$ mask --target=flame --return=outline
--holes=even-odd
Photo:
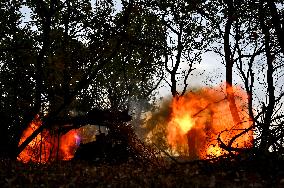
[[[76,130],[72,130],[63,135],[59,135],[54,133],[52,135],[51,131],[44,130],[33,139],[28,145],[19,155],[17,158],[20,161],[26,163],[31,161],[37,163],[45,163],[53,161],[57,159],[62,160],[69,160],[73,158],[75,151],[78,146],[78,142],[80,142],[80,138]],[[42,123],[38,115],[37,115],[24,132],[20,140],[19,145],[23,143],[36,129],[42,125]]]
[[[225,94],[221,89],[213,88],[204,88],[195,92],[188,92],[183,96],[178,98],[174,98],[171,104],[171,117],[167,125],[167,142],[173,151],[179,154],[187,155],[193,159],[205,159],[209,156],[216,157],[227,153],[219,147],[217,139],[218,135],[222,132],[220,136],[221,140],[225,143],[228,144],[231,138],[238,134],[245,129],[251,126],[252,122],[248,114],[245,104],[248,96],[246,94],[240,87],[233,87],[237,108],[241,121],[241,122],[235,125],[233,121],[229,106],[229,103],[226,99]],[[233,142],[232,147],[238,147],[240,148],[252,146],[253,137],[252,136],[253,132],[249,130],[249,132],[239,137]]]

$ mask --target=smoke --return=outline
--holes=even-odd
[[[132,125],[134,130],[138,137],[142,140],[144,140],[145,136],[145,132],[143,128],[143,124],[144,125],[147,118],[147,113],[149,113],[153,107],[153,106],[149,101],[145,99],[141,99],[137,100],[131,99],[129,102],[128,107],[129,105],[129,112],[132,117],[131,124]]]
[[[159,107],[153,111],[148,114],[148,116],[145,128],[146,129],[150,132],[151,131],[156,128],[157,125],[162,124],[167,124],[168,120],[169,122],[171,112],[171,108],[172,98],[170,97],[166,97],[162,102],[161,100]]]
[[[163,98],[153,110],[147,113],[147,117],[143,125],[144,137],[145,141],[152,144],[155,144],[155,146],[164,151],[167,151],[171,153],[170,148],[168,144],[166,136],[167,134],[167,125],[170,119],[172,98],[171,96],[168,96]]]

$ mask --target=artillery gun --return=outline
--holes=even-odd
[[[118,111],[114,112],[103,110],[105,111],[97,110],[90,111],[87,115],[88,119],[92,119],[97,126],[99,126],[99,133],[96,137],[95,141],[84,144],[80,144],[74,156],[74,160],[85,160],[93,162],[104,162],[113,163],[124,162],[129,158],[130,154],[130,150],[128,140],[128,134],[120,131],[121,127],[131,126],[127,122],[131,121],[131,117],[126,111],[122,112]],[[107,133],[100,131],[101,127],[105,127]]]
[[[132,117],[128,114],[128,111],[117,111],[94,109],[83,116],[79,116],[67,119],[56,119],[51,123],[64,125],[60,131],[62,135],[69,131],[73,129],[77,129],[86,125],[90,125],[99,126],[99,130],[101,127],[105,127],[107,129],[107,133],[99,131],[99,135],[96,135],[96,140],[85,144],[81,143],[77,149],[74,156],[73,161],[82,160],[101,163],[103,162],[112,163],[119,163],[127,161],[130,158],[136,160],[158,164],[160,160],[157,157],[160,152],[147,145],[137,137],[130,123],[129,123]]]

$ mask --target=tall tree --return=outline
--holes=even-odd
[[[132,2],[125,10],[125,16],[121,18],[122,20],[121,25],[116,25],[115,31],[112,27],[104,27],[106,23],[109,26],[108,22],[102,21],[105,16],[112,17],[108,14],[111,7],[111,3],[104,2],[98,3],[96,11],[97,15],[101,16],[99,20],[88,19],[85,19],[84,13],[91,11],[89,1],[80,2],[78,1],[73,1],[72,12],[75,20],[66,20],[66,16],[63,15],[63,41],[64,39],[66,42],[67,32],[70,38],[72,38],[71,27],[69,31],[68,27],[73,23],[73,28],[77,34],[82,31],[95,28],[91,27],[92,22],[103,29],[103,33],[96,33],[100,35],[98,40],[102,40],[105,42],[99,48],[100,52],[86,62],[88,66],[80,65],[85,69],[80,79],[74,84],[73,89],[70,89],[70,93],[66,94],[68,88],[64,82],[58,85],[61,87],[65,85],[63,92],[64,100],[56,101],[59,103],[54,110],[51,110],[43,119],[43,125],[37,129],[19,146],[17,154],[18,154],[26,147],[29,142],[45,128],[49,128],[53,125],[49,122],[61,113],[65,111],[74,100],[76,96],[78,96],[82,90],[88,86],[92,80],[96,77],[98,73],[117,53],[120,47],[120,43],[123,39],[123,34],[125,30],[132,7]],[[41,31],[43,41],[40,51],[38,55],[37,62],[42,64],[37,65],[36,90],[41,93],[41,96],[44,96],[44,92],[42,88],[44,82],[43,71],[40,75],[37,71],[42,71],[46,64],[47,57],[52,57],[51,49],[57,49],[55,48],[47,48],[54,44],[49,37],[52,31],[56,31],[56,28],[60,29],[60,25],[57,21],[57,16],[67,8],[67,14],[71,12],[69,2],[53,1],[48,2],[38,1],[29,3],[35,15],[39,21],[38,27]],[[65,74],[65,78],[63,77],[63,81],[66,81],[66,70],[67,66],[64,65],[64,61],[56,63],[63,63],[63,75]],[[38,97],[35,102],[43,100]],[[43,107],[44,103],[40,103],[40,107]],[[66,51],[65,46],[62,52]],[[93,42],[91,38],[86,38]],[[79,25],[79,20],[81,24]],[[111,51],[111,53],[107,53]]]
[[[23,1],[0,1],[1,10],[0,25],[2,29],[0,33],[0,56],[1,70],[0,68],[1,75],[0,79],[1,91],[1,118],[5,121],[1,121],[1,135],[3,147],[2,151],[6,153],[5,155],[10,155],[16,151],[17,145],[22,132],[27,126],[19,126],[21,123],[23,118],[28,116],[26,112],[30,110],[35,94],[34,90],[35,85],[32,79],[31,79],[34,73],[34,69],[33,65],[35,56],[35,49],[33,43],[32,33],[28,27],[21,27],[21,18],[22,16],[20,11]]]
[[[169,75],[171,80],[167,83],[170,85],[172,96],[175,97],[181,96],[187,91],[188,87],[188,79],[189,77],[195,69],[195,65],[201,63],[201,54],[205,51],[207,46],[210,42],[210,30],[206,26],[206,20],[202,19],[200,15],[197,10],[201,6],[201,2],[195,1],[190,2],[181,0],[179,1],[152,1],[153,10],[159,15],[162,22],[167,30],[167,37],[168,43],[165,47],[165,68]],[[181,85],[181,92],[179,86],[179,85]]]

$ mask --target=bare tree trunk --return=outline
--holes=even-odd
[[[269,138],[271,134],[270,127],[272,117],[275,104],[275,96],[274,92],[275,88],[274,89],[273,70],[274,72],[273,64],[274,58],[272,54],[271,53],[270,40],[271,40],[268,26],[265,24],[264,15],[264,3],[265,2],[261,1],[259,10],[260,12],[260,24],[262,31],[264,35],[265,50],[267,62],[267,85],[268,103],[266,107],[265,112],[264,122],[262,127],[261,138],[260,149],[264,152],[268,152],[268,150],[270,146],[270,138]]]
[[[180,65],[181,61],[181,56],[183,48],[182,45],[182,32],[181,34],[182,28],[180,28],[180,30],[178,34],[178,40],[177,49],[176,62],[173,68],[170,72],[171,78],[171,91],[173,98],[178,97],[179,95],[178,91],[177,90],[177,83],[176,79],[177,71]]]
[[[228,5],[227,14],[227,21],[225,26],[224,41],[224,48],[226,67],[226,89],[227,97],[229,104],[229,106],[233,120],[235,125],[239,124],[241,122],[236,104],[235,99],[235,98],[232,86],[232,78],[234,59],[233,61],[232,53],[230,47],[230,32],[233,22],[234,22],[233,3],[233,2],[229,0],[224,2]]]

